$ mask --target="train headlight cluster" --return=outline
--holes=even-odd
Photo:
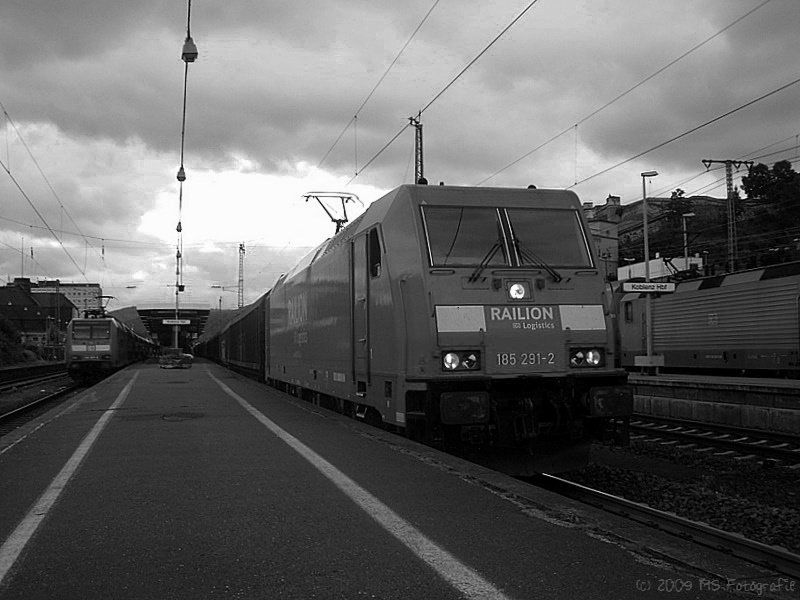
[[[508,298],[511,300],[530,300],[531,297],[530,286],[526,281],[517,281],[515,282],[510,282],[507,288]]]
[[[445,371],[467,371],[478,370],[480,367],[480,354],[476,351],[466,350],[468,351],[449,351],[442,354],[442,369]]]
[[[581,348],[577,349],[572,349],[570,353],[570,367],[600,367],[604,365],[605,361],[604,351],[599,348]]]

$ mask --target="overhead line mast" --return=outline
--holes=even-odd
[[[245,245],[243,241],[239,246],[239,261],[238,284],[238,308],[242,308],[244,305],[244,267]]]
[[[735,205],[735,189],[733,185],[733,179],[732,170],[734,166],[737,170],[744,165],[749,169],[754,165],[753,161],[740,161],[728,159],[724,160],[710,159],[705,159],[701,161],[708,170],[712,164],[724,164],[726,171],[727,203],[728,217],[727,238],[728,236],[728,271],[731,272],[735,271],[735,263],[738,259]]]
[[[415,117],[409,117],[410,124],[415,128],[415,166],[414,183],[423,183],[424,177],[423,139],[423,135],[422,130],[423,126],[420,120],[421,112]]]

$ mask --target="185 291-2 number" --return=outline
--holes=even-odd
[[[512,366],[532,366],[548,364],[555,364],[555,353],[551,352],[541,352],[515,353],[496,353],[496,365],[505,367]]]

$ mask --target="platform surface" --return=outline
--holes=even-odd
[[[121,371],[64,405],[0,440],[0,598],[48,599],[361,598],[404,599],[512,598],[516,599],[793,597],[777,589],[778,575],[606,514],[295,399],[209,363],[199,362],[189,370],[166,370],[144,363]],[[757,590],[760,584],[772,585],[775,593],[733,596],[728,591]]]

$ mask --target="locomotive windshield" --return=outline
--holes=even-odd
[[[501,209],[497,208],[449,207],[424,206],[422,211],[430,262],[432,267],[457,266],[513,266],[545,268],[560,267],[581,268],[592,267],[592,259],[578,214],[573,210],[526,208]]]
[[[73,326],[72,335],[73,339],[108,339],[110,336],[110,325],[107,321],[100,323],[74,323]]]
[[[479,264],[509,266],[508,256],[503,239],[499,210],[492,208],[455,207],[437,207],[426,206],[423,211],[431,266],[478,266]]]
[[[506,209],[519,256],[520,266],[540,266],[544,264],[554,266],[582,268],[593,266],[578,214],[572,210],[537,209]]]

